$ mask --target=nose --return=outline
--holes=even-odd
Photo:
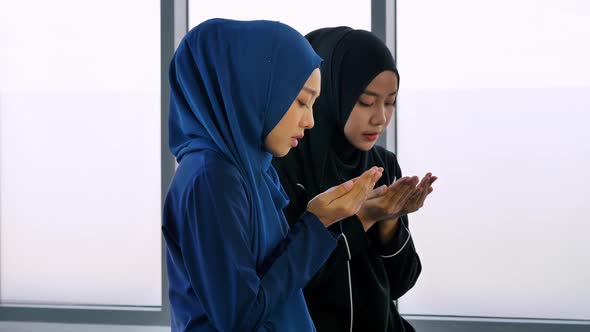
[[[305,112],[302,118],[301,122],[301,126],[306,129],[310,129],[313,128],[314,124],[313,109],[311,108],[306,112]]]
[[[376,126],[384,125],[387,121],[386,114],[387,111],[385,105],[380,105],[382,106],[377,106],[371,119],[371,123]]]

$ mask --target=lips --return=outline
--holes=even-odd
[[[362,134],[364,138],[368,141],[375,141],[379,137],[379,133],[375,132],[371,132],[369,133],[364,133]]]
[[[305,136],[302,134],[300,135],[299,135],[291,137],[292,141],[291,144],[293,147],[297,147],[299,143],[299,140],[303,138]]]

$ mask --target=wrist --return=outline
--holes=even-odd
[[[399,225],[399,221],[400,219],[398,216],[397,218],[393,218],[384,220],[380,222],[379,223],[379,232],[382,243],[384,243],[388,241],[392,238],[396,231]]]
[[[318,218],[320,221],[324,226],[324,227],[328,228],[330,226],[334,223],[334,221],[321,217],[323,218],[318,217]]]
[[[367,209],[363,208],[361,208],[356,214],[357,218],[362,222],[365,223],[376,223],[374,222],[378,221],[371,217],[369,213],[367,213]]]
[[[373,220],[369,218],[359,211],[356,215],[357,219],[358,218],[362,225],[366,233],[376,222],[376,220]]]
[[[326,228],[330,226],[330,225],[334,223],[333,221],[326,217],[314,212],[313,209],[307,209],[307,213],[308,212],[314,215]]]

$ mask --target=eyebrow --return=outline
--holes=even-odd
[[[315,90],[306,86],[305,87],[304,85],[303,90],[308,92],[312,94],[314,96],[318,96],[318,92]]]
[[[380,97],[379,96],[381,95],[377,93],[369,90],[366,90],[362,93],[370,96]],[[388,94],[388,96],[392,96],[396,94],[397,92],[396,90],[395,92],[391,92],[393,93]]]

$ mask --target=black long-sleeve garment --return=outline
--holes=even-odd
[[[318,332],[335,331],[350,331],[351,315],[354,331],[415,331],[400,315],[393,302],[413,287],[421,271],[421,264],[409,232],[408,217],[402,217],[393,238],[386,245],[381,245],[376,224],[366,234],[360,221],[354,216],[330,226],[331,231],[344,234],[339,240],[337,248],[304,290],[306,301]],[[297,179],[290,178],[279,165],[277,170],[287,193],[291,200],[289,205],[284,211],[288,221],[293,224],[305,212],[310,196],[302,187],[297,185]],[[384,163],[376,163],[384,168],[384,175],[377,185],[390,184],[393,180],[401,177],[401,171],[394,154],[380,147],[374,147],[375,157]]]
[[[359,97],[374,78],[383,71],[393,71],[399,77],[393,58],[386,45],[370,32],[343,27],[319,29],[305,36],[324,61],[321,66],[322,76],[321,93],[314,105],[315,127],[307,132],[297,148],[292,150],[286,157],[274,159],[273,163],[291,202],[284,211],[288,221],[293,223],[305,211],[309,200],[329,188],[360,175],[373,166],[384,167],[383,175],[377,185],[388,185],[402,176],[395,154],[377,145],[368,151],[357,150],[345,137],[344,127]],[[330,230],[342,234],[336,249],[325,264],[304,290],[309,310],[319,332],[344,331],[352,331],[366,332],[415,331],[412,327],[401,318],[393,302],[413,287],[421,271],[421,264],[410,235],[407,216],[402,217],[393,238],[383,245],[378,238],[379,225],[375,224],[366,234],[361,223],[354,215],[331,226]]]

